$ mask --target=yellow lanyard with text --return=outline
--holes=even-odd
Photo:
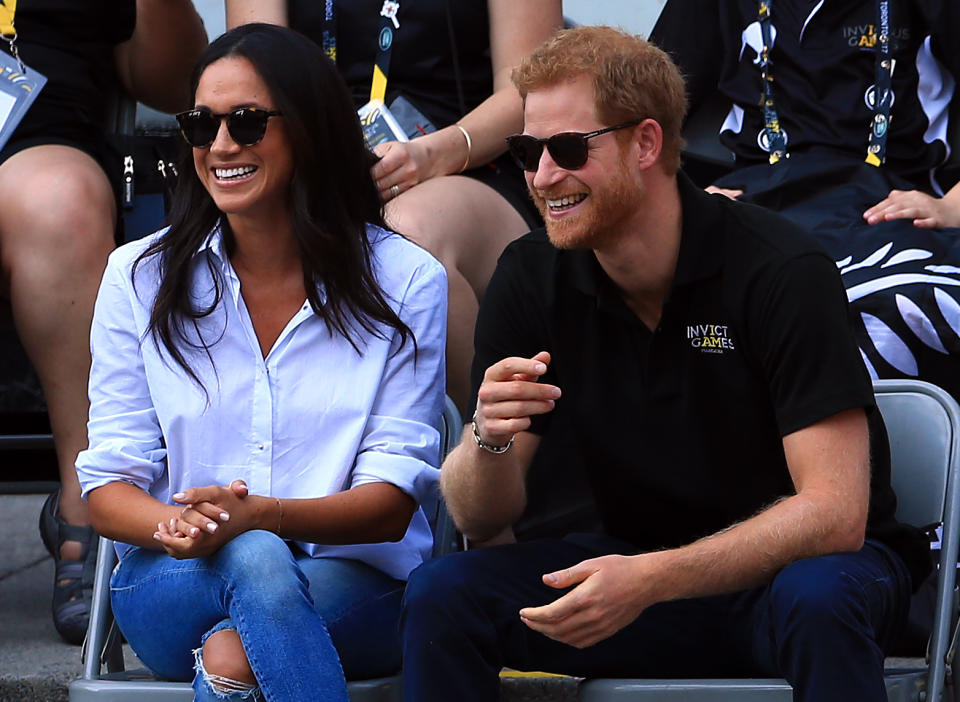
[[[6,37],[13,37],[17,34],[14,25],[14,18],[16,11],[17,0],[0,0],[0,33]]]

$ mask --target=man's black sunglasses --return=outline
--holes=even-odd
[[[281,112],[250,107],[236,109],[226,113],[214,113],[205,107],[186,111],[176,115],[182,136],[189,145],[195,148],[204,148],[210,146],[216,138],[222,120],[226,118],[228,132],[232,140],[241,146],[252,146],[260,142],[264,137],[269,117],[281,115]]]
[[[640,120],[634,120],[586,133],[572,132],[562,132],[543,139],[523,134],[515,134],[506,138],[510,152],[519,167],[527,171],[534,171],[538,169],[544,145],[557,165],[565,170],[575,170],[581,168],[586,162],[588,154],[588,140],[605,133],[634,126],[640,123]]]

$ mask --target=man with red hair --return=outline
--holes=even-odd
[[[700,191],[678,170],[685,99],[681,75],[665,53],[646,42],[608,28],[584,27],[560,33],[536,50],[513,74],[524,101],[524,133],[507,139],[547,225],[512,244],[502,256],[479,315],[474,366],[476,413],[441,473],[443,493],[458,527],[479,548],[425,563],[408,582],[403,627],[406,700],[496,700],[501,666],[593,676],[784,676],[802,700],[884,700],[883,647],[893,640],[905,616],[912,583],[926,573],[922,535],[896,523],[884,434],[869,380],[850,333],[842,284],[831,258],[794,226],[774,214]],[[528,486],[579,473],[592,491],[602,528],[595,533],[526,540],[519,521],[535,496]]]

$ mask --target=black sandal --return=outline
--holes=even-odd
[[[45,546],[53,557],[56,565],[52,605],[54,624],[61,637],[67,642],[77,645],[82,644],[88,626],[97,553],[98,536],[91,526],[75,526],[67,523],[58,515],[59,489],[47,498],[41,511],[39,523],[41,537]],[[82,543],[82,557],[78,560],[65,560],[60,557],[60,547],[66,540]]]

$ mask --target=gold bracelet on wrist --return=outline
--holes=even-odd
[[[454,123],[453,126],[459,129],[466,141],[467,151],[465,160],[458,173],[464,172],[468,167],[470,163],[472,152],[472,140],[468,131],[459,123]]]
[[[279,536],[283,515],[282,504],[279,497],[275,497],[277,503],[278,511],[278,521],[275,533]]]

